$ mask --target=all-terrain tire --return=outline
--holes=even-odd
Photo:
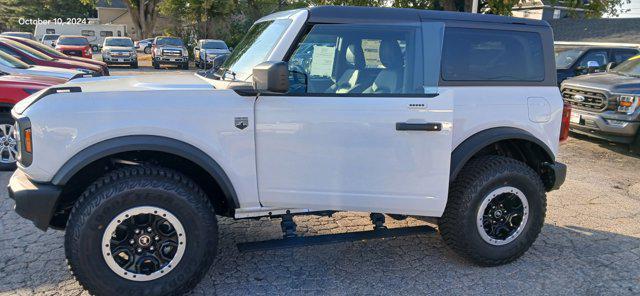
[[[172,295],[184,293],[190,290],[198,283],[208,270],[214,259],[217,249],[217,224],[214,208],[205,194],[194,182],[179,172],[159,167],[130,166],[109,172],[87,188],[71,211],[65,234],[65,251],[70,270],[83,287],[94,295]],[[163,209],[175,216],[184,228],[185,248],[180,261],[161,277],[148,281],[134,281],[116,274],[108,265],[103,255],[102,240],[105,229],[117,216],[125,211],[140,207],[155,207]]]
[[[160,67],[159,63],[158,63],[154,61],[153,63],[152,61],[152,65],[154,69],[160,69]]]
[[[445,212],[438,222],[440,232],[446,244],[463,257],[481,266],[493,266],[505,264],[514,261],[525,253],[533,243],[539,234],[543,225],[546,211],[546,197],[543,184],[538,174],[525,164],[513,159],[497,156],[485,156],[473,159],[469,161],[451,185]],[[502,245],[490,244],[482,236],[478,227],[478,212],[483,202],[493,190],[509,186],[518,189],[525,195],[528,202],[528,219],[521,231],[514,240]]]

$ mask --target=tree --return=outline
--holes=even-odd
[[[158,3],[162,0],[123,0],[131,17],[136,30],[138,32],[141,39],[149,37],[153,34],[158,13]],[[97,0],[78,0],[83,4],[95,7]],[[112,0],[107,0],[105,1],[109,2]]]

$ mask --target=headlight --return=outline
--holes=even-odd
[[[628,95],[620,95],[618,99],[618,106],[617,111],[621,113],[629,114],[633,114],[638,106],[640,98],[638,96]]]

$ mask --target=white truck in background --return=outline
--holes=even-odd
[[[42,24],[36,24],[34,33],[36,40],[41,40],[45,34],[74,35],[83,36],[87,38],[91,45],[92,51],[96,52],[100,50],[101,45],[106,37],[117,37],[126,36],[126,25],[110,24],[94,24],[90,23],[86,24],[68,23],[59,23],[50,22]]]

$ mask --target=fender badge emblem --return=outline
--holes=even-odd
[[[235,117],[235,126],[239,129],[243,130],[244,129],[248,126],[248,117]]]

